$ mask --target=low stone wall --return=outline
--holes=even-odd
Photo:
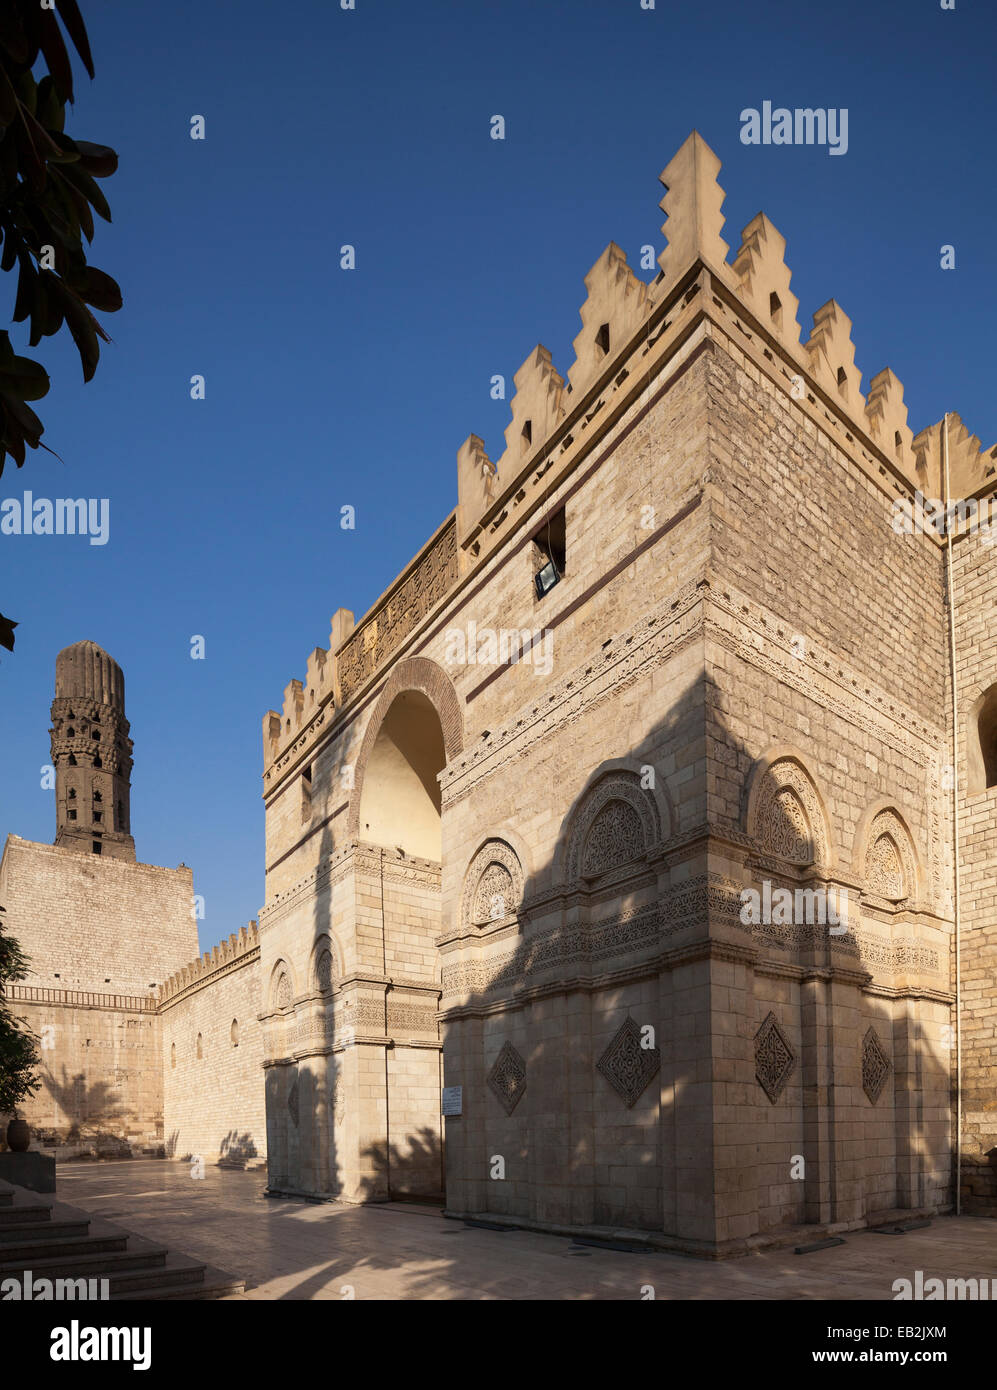
[[[167,1157],[185,1159],[200,1157],[207,1163],[244,1167],[261,1165],[265,1161],[266,1138],[262,1040],[260,1022],[259,948],[255,923],[167,981],[160,998],[164,1089],[164,1138]]]

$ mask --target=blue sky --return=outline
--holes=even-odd
[[[488,394],[493,373],[510,377],[538,341],[567,372],[586,272],[612,238],[636,267],[643,243],[662,248],[659,172],[694,127],[722,159],[727,241],[735,252],[743,226],[762,208],[785,236],[801,325],[831,296],[850,314],[863,383],[886,364],[903,380],[914,431],[955,409],[987,446],[997,439],[991,323],[995,295],[994,56],[997,10],[980,0],[944,12],[936,0],[757,5],[627,0],[359,0],[351,13],[332,0],[173,0],[163,5],[81,0],[97,66],[94,83],[82,76],[67,131],[117,148],[121,169],[104,184],[115,223],[98,225],[91,261],[119,279],[126,303],[103,322],[114,340],[86,387],[71,343],[48,339],[36,351],[53,378],[40,412],[62,464],[39,451],[0,478],[0,495],[109,497],[110,543],[94,548],[81,538],[0,536],[0,609],[19,621],[15,654],[0,657],[0,695],[8,731],[0,830],[50,842],[54,833],[53,793],[41,789],[56,651],[78,638],[94,638],[123,665],[135,748],[131,826],[143,862],[192,865],[206,904],[202,950],[254,916],[263,900],[262,716],[328,635],[330,614],[341,605],[360,616],[456,503],[455,450],[474,431],[497,458],[509,408]],[[849,108],[849,150],[741,145],[739,113],[768,99],[776,105]],[[339,270],[341,244],[356,245],[357,270]],[[357,507],[356,531],[338,527],[343,504]],[[206,376],[206,400],[189,399],[192,374]],[[956,247],[956,270],[939,269],[941,245]],[[192,115],[206,117],[206,140],[188,138]],[[506,141],[489,139],[489,119],[505,116]],[[191,635],[205,636],[206,660],[190,660]],[[14,297],[0,278],[5,322]]]

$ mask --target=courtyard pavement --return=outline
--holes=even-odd
[[[58,1199],[109,1219],[129,1230],[247,1280],[246,1292],[236,1298],[255,1300],[367,1299],[372,1300],[636,1300],[651,1297],[668,1300],[893,1300],[892,1282],[922,1269],[926,1278],[997,1278],[997,1223],[987,1218],[938,1217],[930,1227],[897,1236],[864,1232],[846,1234],[845,1244],[798,1257],[791,1248],[719,1262],[651,1252],[629,1253],[573,1246],[571,1239],[531,1232],[482,1230],[442,1217],[440,1208],[400,1202],[362,1208],[264,1197],[265,1173],[207,1168],[204,1179],[191,1179],[189,1165],[160,1159],[66,1164],[57,1167]]]

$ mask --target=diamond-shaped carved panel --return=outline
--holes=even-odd
[[[598,1069],[630,1108],[636,1103],[660,1067],[660,1049],[642,1047],[642,1031],[633,1019],[628,1016],[606,1048],[597,1064]]]
[[[524,1060],[512,1044],[507,1041],[503,1046],[488,1076],[488,1084],[508,1115],[512,1114],[526,1090],[526,1065]]]
[[[796,1056],[791,1045],[780,1027],[775,1015],[770,1012],[756,1034],[754,1040],[756,1071],[756,1077],[771,1103],[775,1104],[781,1095],[796,1065]]]
[[[864,1037],[862,1048],[862,1085],[865,1093],[872,1104],[877,1102],[884,1088],[891,1064],[873,1028],[870,1027]]]

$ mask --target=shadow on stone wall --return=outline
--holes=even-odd
[[[585,797],[565,815],[553,857],[527,877],[514,939],[502,928],[503,965],[451,1012],[445,1084],[464,1086],[465,1116],[446,1120],[448,1207],[464,1215],[500,1215],[548,1225],[626,1227],[678,1236],[690,1253],[706,1253],[713,1239],[737,1245],[757,1234],[945,1204],[939,1133],[949,1092],[949,1058],[935,1054],[919,1018],[904,1019],[862,987],[873,979],[888,988],[914,967],[883,964],[917,957],[915,922],[849,892],[850,921],[841,935],[818,923],[742,924],[740,886],[760,888],[763,877],[794,892],[839,877],[842,854],[839,826],[828,825],[838,860],[818,876],[805,862],[827,852],[817,833],[801,837],[800,807],[789,794],[767,806],[765,847],[747,839],[749,789],[759,761],[726,725],[724,690],[702,674],[646,739],[589,770],[652,767],[671,798],[671,834],[632,853],[639,817],[626,811],[584,824]],[[525,774],[522,805],[536,808],[535,788],[580,783],[570,761],[585,744],[576,727],[572,739],[553,738]],[[683,814],[681,786],[703,784],[710,777],[710,819]],[[858,814],[890,787],[855,792]],[[948,990],[947,960],[941,951],[934,991]],[[514,820],[481,828],[497,839],[517,828]],[[716,773],[737,789],[737,804],[725,803]],[[641,1028],[654,1026],[656,1048],[641,1049]],[[586,873],[584,835],[600,840]],[[493,1179],[494,1156],[505,1156],[505,1177]],[[867,930],[877,918],[891,945]],[[745,881],[729,868],[739,859],[748,866]],[[849,1011],[856,998],[863,1012],[859,1028]],[[675,1022],[665,1027],[664,1001]]]
[[[820,881],[806,862],[823,851],[817,834],[802,837],[798,809],[789,796],[768,805],[764,847],[747,835],[749,791],[762,749],[752,754],[724,723],[725,692],[702,674],[637,747],[611,751],[589,772],[656,769],[661,837],[647,838],[647,817],[600,808],[596,848],[586,860],[597,818],[584,825],[584,796],[565,814],[552,858],[526,875],[516,922],[500,926],[503,963],[449,1010],[446,1084],[464,1086],[464,1115],[446,1120],[448,1208],[456,1214],[554,1226],[627,1228],[674,1237],[688,1253],[711,1254],[718,1241],[734,1254],[756,1235],[945,1204],[940,1137],[949,1091],[949,1058],[935,1053],[914,1007],[908,1020],[862,988],[873,980],[891,989],[893,936],[902,956],[917,936],[916,923],[880,904],[851,902],[847,932],[834,936],[821,923],[744,925],[739,889],[769,876],[777,886],[813,887]],[[585,739],[575,725],[572,735],[535,746],[521,788],[523,813],[537,811],[539,789],[580,783],[576,761]],[[301,1065],[269,1068],[267,1099],[272,1187],[291,1170],[294,1156],[278,1151],[269,1123],[274,1107],[302,1104]],[[330,1055],[313,1121],[325,1125],[327,1147],[311,1190],[338,1194],[333,1110],[340,1054]],[[388,1173],[407,1160],[398,1142],[366,1150],[372,1171],[361,1187],[368,1200],[384,1200]],[[436,1135],[424,1129],[406,1137],[406,1147],[425,1160],[440,1157]],[[316,899],[312,945],[331,930],[331,892]],[[514,818],[478,828],[498,841],[517,832]],[[891,788],[871,786],[855,796],[857,813]],[[446,960],[474,966],[487,960],[471,935],[472,952]],[[859,914],[885,924],[875,948]],[[840,829],[829,823],[837,854],[831,878],[841,870]],[[319,863],[334,853],[333,837],[325,827]],[[692,814],[681,799],[684,785],[701,797]],[[948,989],[947,960],[941,960],[934,991]],[[641,1029],[655,1027],[654,1048],[640,1048]],[[582,1091],[592,1096],[590,1110],[568,1104]],[[518,1054],[495,1072],[505,1042]],[[701,811],[707,777],[711,786],[709,820]],[[505,1158],[504,1177],[494,1177],[495,1155]],[[483,948],[493,936],[486,922],[478,932]],[[726,801],[715,784],[719,768],[726,782]],[[861,1002],[861,1027],[848,1011]],[[802,1155],[803,1176],[790,1175]],[[850,1091],[847,1114],[839,1092]]]
[[[221,1141],[217,1166],[223,1168],[244,1169],[249,1161],[259,1156],[255,1143],[250,1133],[246,1132],[240,1135],[236,1130],[231,1130]]]
[[[38,1125],[37,1130],[70,1145],[80,1144],[94,1149],[99,1156],[129,1156],[136,1134],[129,1123],[133,1118],[127,1108],[123,1106],[111,1083],[100,1081],[89,1084],[85,1073],[70,1074],[63,1065],[60,1080],[46,1067],[39,1074],[45,1092],[55,1100],[64,1118],[63,1126]]]
[[[308,979],[299,982],[299,989],[310,993],[317,987],[323,1001],[321,1022],[317,1029],[319,1046],[313,1054],[296,1059],[294,1053],[301,1050],[297,1019],[289,992],[286,1011],[264,1025],[264,1069],[268,1190],[276,1194],[300,1191],[336,1197],[341,1190],[333,1122],[339,1067],[338,1056],[331,1051],[336,1025],[334,987],[340,982],[330,978],[328,990],[310,975],[317,972],[316,949],[325,937],[334,942],[332,916],[332,884],[326,892],[316,894],[307,960]],[[335,850],[331,827],[326,824],[321,831],[318,864],[324,864]],[[274,979],[262,980],[264,1015],[272,1015]],[[339,962],[333,953],[333,967],[338,972]]]
[[[427,1194],[404,1191],[405,1175],[410,1171],[420,1175],[428,1171],[440,1172],[443,1159],[443,1152],[439,1134],[428,1126],[406,1136],[404,1149],[396,1144],[388,1143],[374,1144],[363,1151],[362,1158],[369,1175],[361,1180],[360,1187],[363,1201],[386,1201],[385,1193],[390,1193],[390,1200],[431,1204],[439,1206],[444,1199],[441,1193]]]

